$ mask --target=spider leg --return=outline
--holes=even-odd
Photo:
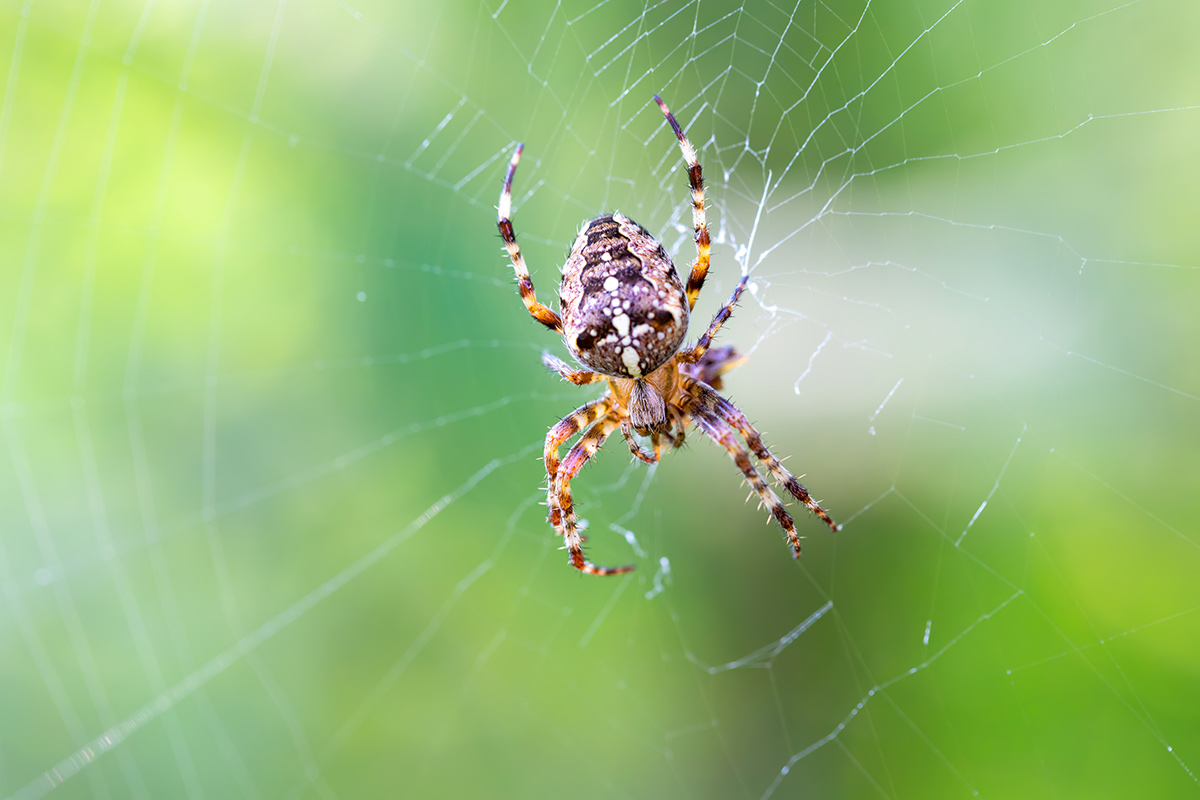
[[[558,470],[556,484],[556,504],[561,513],[561,530],[572,566],[585,573],[600,575],[614,575],[633,571],[634,566],[608,567],[596,566],[585,559],[582,548],[582,540],[579,534],[569,485],[571,480],[595,453],[616,427],[620,424],[614,415],[610,414],[603,417],[591,427],[569,452]]]
[[[651,434],[651,440],[653,448],[652,452],[646,451],[638,441],[628,418],[621,421],[621,431],[628,445],[632,455],[648,464],[652,465],[659,461],[661,450],[661,442],[657,432]]]
[[[720,391],[723,385],[723,374],[744,363],[748,357],[737,353],[736,348],[732,345],[725,345],[708,349],[697,363],[680,362],[680,370],[682,374],[708,385],[715,390]]]
[[[542,358],[543,364],[550,370],[557,373],[560,377],[577,385],[586,385],[604,380],[605,376],[598,373],[582,370],[575,370],[563,361],[547,351],[543,351]]]
[[[688,391],[744,437],[750,449],[767,467],[773,478],[794,497],[820,518],[835,532],[840,530],[840,526],[832,520],[828,513],[813,499],[807,490],[799,481],[766,447],[759,433],[748,420],[742,411],[712,388],[698,381],[690,381],[687,385]]]
[[[785,532],[795,558],[799,558],[801,553],[801,544],[793,520],[786,510],[782,502],[755,467],[748,453],[738,440],[734,430],[722,419],[697,402],[692,405],[691,411],[694,422],[701,431],[725,448],[762,502],[768,509]]]
[[[691,269],[686,288],[687,297],[690,311],[694,306],[709,269],[711,244],[706,221],[705,201],[702,171],[694,149],[668,107],[659,96],[655,94],[654,99],[665,116],[677,138],[688,169],[688,174],[692,197],[694,230],[697,247],[697,258]]]
[[[560,509],[557,504],[555,491],[560,463],[558,456],[558,451],[561,445],[577,433],[607,414],[611,410],[613,402],[609,396],[605,395],[578,408],[551,428],[545,440],[544,459],[547,475],[547,493],[548,519],[559,534],[563,534]]]
[[[727,320],[731,317],[733,309],[744,290],[749,278],[749,274],[744,274],[736,286],[730,298],[717,313],[706,331],[692,348],[682,353],[678,357],[681,363],[694,363],[700,361],[704,356],[716,335]]]
[[[498,205],[498,227],[516,274],[520,296],[529,312],[536,320],[555,332],[562,333],[562,322],[558,314],[537,300],[533,284],[520,250],[510,218],[511,208],[511,188],[513,179],[523,148],[523,144],[518,144],[509,165]]]

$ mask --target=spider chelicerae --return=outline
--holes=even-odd
[[[678,140],[689,174],[697,255],[685,287],[664,247],[640,225],[617,212],[588,221],[577,236],[562,271],[559,314],[538,301],[510,220],[512,182],[524,145],[518,143],[508,168],[498,206],[498,227],[516,274],[520,296],[533,318],[561,336],[574,357],[588,369],[575,369],[546,351],[543,364],[577,386],[608,381],[604,395],[579,407],[551,428],[545,440],[544,458],[548,482],[548,519],[565,544],[571,565],[585,573],[610,576],[631,571],[634,566],[606,567],[594,565],[585,558],[569,482],[618,427],[634,456],[652,465],[659,460],[663,441],[679,448],[689,422],[726,449],[749,484],[785,532],[795,558],[801,555],[801,542],[790,514],[753,463],[751,453],[764,465],[771,478],[836,531],[840,528],[771,452],[742,412],[720,393],[723,374],[743,361],[732,346],[710,347],[715,336],[731,314],[750,277],[744,274],[728,300],[693,347],[682,347],[691,314],[710,265],[710,237],[707,229],[702,171],[693,148],[666,104],[657,95],[653,96]],[[587,428],[562,461],[558,458],[561,445]]]

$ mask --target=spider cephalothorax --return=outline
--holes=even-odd
[[[544,454],[548,480],[549,521],[564,540],[572,566],[586,573],[609,575],[631,571],[632,566],[610,568],[593,565],[584,558],[569,482],[618,426],[635,456],[651,464],[659,460],[663,438],[676,447],[682,444],[689,422],[726,449],[748,482],[784,530],[796,558],[802,549],[792,518],[749,457],[752,452],[775,481],[835,530],[839,528],[792,474],[772,455],[744,414],[719,393],[723,373],[742,362],[731,346],[709,349],[713,338],[730,315],[749,278],[745,275],[695,346],[681,349],[689,318],[710,266],[710,241],[706,223],[702,171],[691,145],[664,102],[654,97],[676,136],[688,167],[697,255],[685,286],[662,245],[640,225],[617,212],[592,219],[579,233],[564,266],[560,295],[561,316],[538,301],[510,221],[512,181],[524,146],[518,143],[509,166],[498,206],[498,226],[516,273],[520,295],[532,317],[561,335],[570,352],[590,370],[576,370],[547,352],[542,362],[565,379],[580,386],[606,380],[609,387],[603,396],[582,406],[554,426],[547,435]],[[586,427],[582,436],[560,462],[559,447]],[[650,451],[636,436],[649,437]]]

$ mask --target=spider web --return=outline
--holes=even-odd
[[[1197,8],[1179,3],[816,2],[476,3],[60,3],[0,2],[0,354],[0,670],[0,797],[700,796],[705,797],[1200,796],[1197,474],[1200,243],[1195,234]],[[568,568],[543,514],[539,452],[546,427],[596,394],[547,376],[537,354],[562,347],[523,311],[495,231],[495,202],[514,143],[527,143],[514,186],[514,223],[543,301],[581,221],[617,208],[656,232],[682,265],[693,251],[686,173],[651,94],[668,101],[698,150],[707,181],[714,265],[695,317],[706,321],[745,270],[751,287],[721,338],[750,356],[727,380],[727,392],[844,527],[836,536],[805,515],[805,558],[795,563],[722,451],[697,433],[654,468],[632,463],[618,439],[573,483],[596,562],[637,564],[630,576],[590,580]]]

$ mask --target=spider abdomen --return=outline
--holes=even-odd
[[[682,281],[662,245],[640,225],[617,212],[590,220],[581,230],[564,265],[560,295],[564,339],[568,348],[583,364],[602,374],[631,378],[646,376],[670,359],[682,343],[688,327],[688,306]]]

